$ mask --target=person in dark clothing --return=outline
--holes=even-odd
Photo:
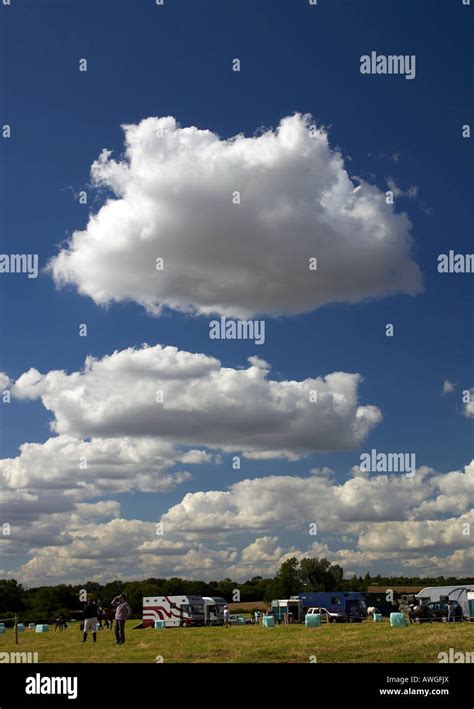
[[[447,607],[448,613],[447,623],[455,622],[454,607],[453,603],[449,600]]]
[[[88,632],[92,632],[93,641],[96,642],[97,614],[98,616],[97,606],[95,602],[91,600],[86,602],[83,613],[84,623],[83,642],[86,642],[87,638]]]

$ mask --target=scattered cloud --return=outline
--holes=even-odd
[[[474,388],[471,388],[468,392],[468,396],[465,397],[464,403],[464,407],[463,414],[468,418],[474,417]]]
[[[442,393],[444,394],[448,394],[454,392],[455,388],[455,385],[451,382],[449,380],[445,380],[443,384]]]
[[[412,186],[405,190],[401,189],[397,184],[393,178],[389,177],[387,180],[387,184],[390,190],[393,194],[395,198],[403,197],[410,199],[414,199],[417,197],[419,189],[418,186]]]
[[[277,476],[240,481],[227,490],[190,493],[161,517],[163,535],[157,535],[157,522],[121,518],[119,502],[111,500],[92,503],[76,502],[71,510],[45,514],[15,526],[11,540],[0,539],[0,549],[4,554],[23,553],[31,558],[13,570],[3,572],[3,576],[14,576],[25,583],[51,583],[80,582],[90,578],[104,582],[114,577],[130,579],[152,575],[209,579],[227,576],[242,581],[256,574],[271,575],[289,557],[322,556],[343,566],[347,574],[364,573],[368,570],[396,574],[448,574],[467,575],[472,571],[473,551],[470,534],[474,524],[472,505],[474,498],[474,460],[464,470],[441,474],[427,468],[420,469],[414,478],[378,475],[365,479],[350,477],[341,485],[332,480],[332,470],[313,471],[309,477]],[[316,521],[318,540],[308,534],[308,525]],[[449,494],[451,507],[444,502]]]

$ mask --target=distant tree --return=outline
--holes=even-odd
[[[363,590],[362,588],[362,584],[360,580],[355,573],[352,578],[348,581],[346,583],[346,587],[348,591],[358,591]]]
[[[165,595],[176,595],[183,592],[183,583],[182,579],[175,577],[165,581],[165,587],[166,591]]]
[[[276,580],[283,594],[280,598],[288,598],[292,595],[296,595],[301,591],[303,586],[300,572],[299,563],[296,557],[292,557],[281,564]]]
[[[328,575],[328,571],[330,567],[330,563],[327,559],[307,558],[301,559],[300,568],[300,577],[305,591],[314,592],[329,590],[334,590],[327,588],[329,579]]]
[[[90,581],[89,581],[84,584],[83,588],[87,591],[87,593],[95,597],[96,598],[100,597],[103,587],[102,585],[96,582]]]
[[[164,595],[162,591],[162,587],[156,584],[150,583],[148,581],[143,583],[141,587],[141,591],[144,597],[159,596]]]
[[[112,599],[122,592],[124,588],[124,583],[119,580],[115,580],[108,583],[101,589],[100,598],[105,608],[106,607],[110,606]]]
[[[227,601],[231,602],[233,597],[233,591],[239,586],[235,582],[228,578],[226,578],[218,582],[216,590],[218,595],[224,597]]]
[[[275,599],[281,599],[286,598],[285,591],[281,579],[277,576],[269,583],[265,590],[264,595],[264,600],[269,603]]]
[[[328,578],[329,583],[332,583],[332,588],[327,588],[328,591],[333,590],[343,590],[344,584],[344,572],[342,566],[335,564],[337,565],[330,565],[328,572],[329,580]]]
[[[0,580],[0,613],[4,614],[8,609],[21,612],[25,607],[25,590],[22,585],[18,583],[15,579],[7,579],[5,580]]]

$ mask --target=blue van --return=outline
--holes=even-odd
[[[360,592],[346,592],[332,591],[330,592],[316,592],[300,593],[297,597],[301,600],[303,607],[303,615],[307,612],[309,608],[318,608],[326,610],[329,619],[333,622],[359,622],[367,617],[367,609],[364,597]]]

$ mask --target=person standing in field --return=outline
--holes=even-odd
[[[83,614],[84,623],[83,630],[83,641],[81,642],[86,642],[87,638],[88,632],[92,632],[93,642],[96,642],[97,616],[97,604],[92,600],[90,600],[85,603]]]
[[[447,607],[448,611],[448,616],[447,621],[448,623],[455,622],[454,607],[453,603],[450,600]]]
[[[122,593],[114,598],[112,601],[112,606],[115,607],[115,632],[116,644],[125,644],[125,624],[127,619],[131,616],[132,610],[127,600],[126,594]]]
[[[224,609],[223,613],[224,623],[224,627],[228,627],[230,624],[230,614],[229,610],[227,606],[225,606]]]

